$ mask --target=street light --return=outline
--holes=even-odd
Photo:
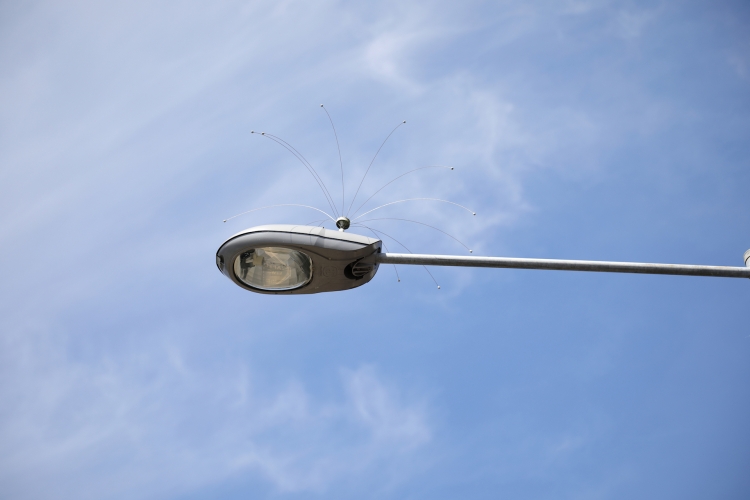
[[[305,294],[344,290],[360,286],[370,281],[377,271],[378,263],[363,261],[368,257],[380,254],[381,240],[359,235],[329,230],[321,227],[286,225],[267,225],[248,229],[233,236],[221,245],[216,255],[216,263],[222,273],[242,288],[260,293],[271,294]]]
[[[352,289],[369,282],[374,276],[380,264],[389,264],[528,269],[675,275],[750,278],[750,249],[744,253],[745,267],[569,260],[466,256],[381,253],[381,240],[344,232],[351,223],[345,216],[335,221],[339,231],[328,230],[322,227],[283,225],[268,225],[251,228],[234,235],[222,244],[216,253],[216,262],[220,271],[239,286],[253,292],[269,294],[305,294]]]
[[[365,172],[347,209],[346,202],[343,163],[335,127],[328,110],[321,104],[331,124],[339,153],[342,192],[340,210],[319,174],[300,152],[284,139],[273,134],[262,132],[256,135],[274,142],[286,149],[306,168],[320,188],[334,216],[312,206],[290,203],[255,208],[224,220],[225,222],[238,216],[264,209],[285,206],[301,207],[318,211],[335,223],[338,231],[304,225],[270,225],[251,228],[234,235],[222,244],[216,254],[216,263],[220,271],[240,287],[259,293],[274,294],[304,294],[351,289],[369,282],[374,276],[380,264],[389,264],[556,270],[750,278],[750,249],[744,253],[745,267],[734,267],[646,263],[490,257],[383,253],[377,231],[365,226],[362,221],[358,224],[371,230],[376,239],[344,232],[360,218],[377,210],[399,203],[417,201],[430,201],[451,204],[476,215],[471,209],[452,201],[434,198],[409,198],[384,204],[356,216],[366,203],[387,186],[409,174],[427,169],[449,169],[453,172],[453,167],[436,165],[424,166],[410,170],[389,181],[351,212],[364,181],[380,151],[389,139],[406,121],[401,121],[388,135],[377,150]],[[448,233],[427,224],[407,219],[394,219],[421,224],[437,230],[458,241]]]

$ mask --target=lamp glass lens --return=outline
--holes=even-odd
[[[279,247],[261,247],[248,250],[237,257],[234,264],[234,272],[238,279],[249,286],[263,290],[278,291],[296,289],[308,283],[312,277],[312,260],[305,254],[296,250]]]

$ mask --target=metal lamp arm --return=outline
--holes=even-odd
[[[745,254],[745,262],[747,267],[737,267],[627,262],[543,259],[467,256],[382,253],[375,254],[363,259],[367,263],[444,266],[502,268],[603,272],[699,276],[743,278],[750,278],[750,249]]]

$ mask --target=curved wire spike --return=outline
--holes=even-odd
[[[318,223],[322,221],[324,221],[327,219],[317,219],[319,220],[311,221],[310,222],[300,225],[295,225],[294,224],[293,229],[299,227],[307,226],[314,223]]]
[[[301,162],[314,178],[323,192],[326,199],[333,212],[336,212],[330,194],[326,188],[320,177],[312,166],[293,146],[277,136],[265,132],[261,132],[260,135],[272,140],[286,149]],[[251,134],[255,134],[255,131],[251,131]]]
[[[342,215],[344,210],[345,200],[345,189],[344,178],[343,163],[341,154],[340,147],[337,135],[336,130],[331,117],[329,113],[322,103],[319,107],[323,108],[327,115],[331,124],[335,137],[339,156],[340,162],[341,173],[342,193]]]
[[[402,125],[407,122],[404,120],[396,126],[386,138],[378,149],[375,155],[371,161],[358,187],[347,211],[347,215],[348,215],[362,185],[367,175],[379,152],[393,133]]]
[[[307,226],[311,224],[316,224],[321,222],[322,221],[327,220],[325,219],[318,219],[313,221],[311,221],[300,225],[296,225],[292,226],[295,227]]]
[[[331,202],[334,206],[334,212],[338,214],[338,207],[336,206],[332,196],[328,190],[322,178],[311,164],[296,148],[286,141],[278,136],[276,136],[273,134],[265,133],[265,137],[266,136],[275,140],[279,141],[292,150],[294,154],[300,158],[309,168],[313,174],[317,177]]]
[[[316,226],[320,223],[326,221],[326,219],[316,219],[318,220],[311,221],[304,224],[306,226],[312,224],[316,224]]]
[[[373,219],[367,219],[360,222],[366,222],[382,220],[391,220],[411,222],[414,223],[429,227],[442,233],[448,236],[460,244],[470,252],[468,253],[473,253],[473,250],[471,249],[461,241],[455,237],[448,233],[436,227],[432,226],[428,224],[413,220],[408,219],[394,218],[377,218]]]
[[[261,133],[261,135],[277,143],[286,149],[305,166],[321,189],[327,202],[334,213],[338,212],[337,211],[333,203],[332,198],[326,188],[321,178],[317,174],[317,173],[301,154],[297,153],[291,145],[285,144],[283,140],[271,134]]]
[[[387,206],[408,201],[422,200],[426,200],[437,201],[451,204],[460,207],[476,216],[476,212],[464,206],[451,201],[433,198],[413,198],[407,199],[399,200],[382,205],[368,211],[364,213],[353,219],[356,220],[374,211]]]
[[[280,141],[282,145],[291,149],[293,153],[301,159],[308,167],[312,174],[316,177],[328,198],[334,213],[338,213],[339,211],[329,191],[322,178],[308,160],[292,145],[283,139],[272,134],[264,134],[274,140]],[[343,206],[341,212],[343,214]]]
[[[285,206],[291,206],[302,207],[312,209],[322,213],[328,217],[331,220],[335,222],[335,219],[325,212],[315,207],[305,205],[297,204],[278,204],[276,205],[266,206],[253,209],[233,216],[223,220],[224,223],[230,220],[245,214],[264,209]]]
[[[261,132],[260,135],[273,141],[285,148],[303,164],[314,178],[323,192],[327,202],[334,213],[338,212],[337,210],[331,196],[320,177],[312,166],[294,147],[282,139],[272,134]],[[251,131],[251,134],[255,134],[255,131]]]
[[[306,226],[311,224],[315,224],[316,227],[321,227],[322,225],[327,219],[319,219],[317,220],[308,222],[304,224]]]
[[[355,223],[364,227],[370,230],[384,235],[390,238],[404,248],[410,253],[414,253],[411,251],[407,247],[391,236],[379,230],[376,230],[360,223]],[[430,276],[435,283],[438,289],[441,288],[430,271],[428,269],[426,266],[422,266],[425,270]]]
[[[393,264],[393,267],[396,273],[397,278],[398,282],[401,282],[400,277],[398,273],[397,268],[395,264]],[[366,226],[362,225],[362,226],[371,231],[376,238],[380,239],[380,237],[370,228]],[[388,252],[389,252],[388,248],[385,242],[381,240],[384,247],[385,247],[387,253]]]
[[[404,176],[410,173],[415,172],[419,170],[430,168],[449,168],[451,171],[454,170],[454,167],[442,166],[426,166],[411,170],[395,178],[381,187],[381,188],[376,191],[356,209],[352,216],[356,216],[356,215],[363,206],[379,192],[390,184],[394,182]]]
[[[379,230],[376,230],[360,223],[356,223],[356,225],[359,225],[377,233],[382,234],[392,239],[398,244],[404,248],[410,253],[414,253],[400,242],[391,236]],[[425,270],[430,276],[436,285],[439,290],[441,288],[430,271],[428,269],[426,266],[422,266]]]

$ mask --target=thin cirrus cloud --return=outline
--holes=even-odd
[[[285,5],[240,9],[236,18],[217,8],[204,17],[185,9],[180,15],[153,7],[38,8],[22,17],[33,30],[12,35],[31,44],[27,60],[14,59],[17,77],[5,80],[6,109],[20,121],[20,129],[3,154],[5,186],[4,241],[43,229],[57,235],[58,223],[73,239],[55,251],[55,262],[99,262],[97,242],[113,236],[117,227],[135,235],[175,196],[153,196],[195,189],[179,183],[185,161],[203,153],[196,139],[207,130],[195,125],[169,132],[183,110],[250,69],[245,91],[233,90],[245,113],[270,117],[266,110],[279,106],[287,92],[293,92],[298,75],[342,74],[334,85],[345,90],[343,81],[378,82],[389,92],[413,99],[408,115],[419,118],[406,147],[397,159],[385,156],[367,181],[374,187],[387,180],[400,165],[439,162],[457,166],[458,185],[453,177],[414,179],[387,192],[391,199],[407,197],[428,186],[435,197],[455,197],[457,186],[483,178],[491,191],[505,193],[492,209],[481,210],[489,201],[477,200],[483,223],[446,221],[447,228],[462,238],[476,237],[482,227],[511,220],[529,208],[521,187],[524,170],[546,162],[551,137],[540,143],[505,96],[465,70],[430,79],[419,73],[422,58],[431,54],[431,45],[445,47],[468,32],[472,19],[457,28],[448,28],[448,15],[425,14],[425,9],[398,8],[402,15],[382,22],[357,21],[340,25],[322,22],[339,6],[335,3],[312,10]],[[33,306],[26,303],[5,319],[4,400],[18,402],[3,420],[6,482],[19,493],[30,487],[29,475],[40,470],[73,489],[77,478],[66,484],[64,477],[104,459],[109,448],[136,451],[147,442],[153,443],[150,457],[123,465],[135,486],[189,471],[194,485],[209,483],[226,475],[221,467],[258,469],[283,492],[323,488],[347,469],[362,470],[386,456],[411,453],[430,442],[431,431],[421,410],[398,404],[369,368],[345,373],[346,401],[330,408],[306,393],[302,385],[294,384],[266,402],[251,398],[238,404],[222,391],[211,394],[228,380],[202,374],[197,393],[183,389],[179,381],[199,379],[195,372],[149,343],[145,357],[162,367],[145,376],[131,360],[75,360],[65,355],[66,336],[57,331],[55,315],[76,303],[108,291],[112,283],[132,273],[130,268],[113,268],[107,277],[88,267],[71,276],[62,265],[48,274],[47,313],[33,323],[28,320]],[[310,182],[296,183],[300,166],[281,160],[277,180],[251,200],[258,204],[285,199],[291,183],[303,199]],[[171,254],[186,241],[149,240],[146,246],[136,239],[110,251],[106,259],[126,259]],[[368,144],[345,144],[353,180],[361,174],[379,138],[371,136]],[[228,416],[210,412],[212,423],[185,423],[181,416],[193,406],[226,408]],[[329,450],[325,443],[339,424],[363,432],[356,439]],[[293,438],[259,444],[255,438],[290,422],[299,429]],[[198,434],[216,437],[215,444],[184,442],[181,427],[195,425]],[[450,130],[449,140],[433,148],[429,159],[422,152],[440,130]],[[433,215],[430,206],[413,206],[414,217]],[[30,285],[13,269],[8,273],[22,290]],[[125,485],[124,472],[110,472],[114,484]],[[212,148],[223,142],[208,128]],[[252,71],[255,66],[268,73],[268,80]],[[354,32],[364,24],[369,30],[364,37]],[[277,29],[291,25],[305,27],[301,31]],[[296,65],[293,74],[282,69],[285,64]],[[402,118],[389,110],[387,122]],[[303,436],[318,433],[318,438],[307,442]],[[199,239],[214,243],[214,233]],[[321,53],[310,62],[304,54]],[[245,440],[230,443],[238,432]],[[533,28],[526,12],[526,29]]]
[[[404,402],[394,389],[385,384],[371,365],[341,372],[341,389],[337,400],[323,401],[310,394],[300,381],[291,380],[274,392],[256,386],[251,368],[239,364],[218,372],[195,366],[175,348],[147,349],[141,359],[126,361],[110,359],[96,363],[77,363],[60,355],[51,342],[39,342],[40,338],[6,340],[3,351],[3,379],[19,382],[2,386],[2,400],[16,408],[2,420],[2,475],[5,492],[17,497],[50,496],[45,484],[32,485],[30,474],[46,476],[58,496],[88,498],[149,492],[146,497],[156,494],[175,494],[248,473],[267,480],[281,492],[322,491],[335,481],[380,469],[386,460],[390,464],[404,460],[430,443],[432,432],[423,403]],[[95,469],[111,450],[118,450],[115,467],[101,471],[85,492],[80,492],[78,471]]]
[[[709,113],[690,94],[662,90],[671,59],[641,44],[652,35],[674,36],[673,10],[633,4],[583,2],[421,3],[380,2],[370,5],[288,2],[161,5],[40,2],[29,7],[2,6],[0,37],[0,275],[0,496],[18,498],[168,498],[215,493],[228,484],[263,495],[384,496],[403,485],[478,484],[487,476],[507,484],[528,476],[553,481],[556,464],[595,455],[597,443],[616,439],[618,419],[585,390],[588,379],[603,380],[615,368],[621,348],[587,306],[584,318],[556,336],[558,324],[544,323],[538,310],[522,312],[510,326],[523,284],[505,295],[499,285],[491,289],[499,304],[461,299],[483,282],[469,271],[440,272],[449,283],[437,297],[423,269],[403,281],[423,288],[393,288],[396,274],[384,266],[372,286],[343,295],[276,302],[236,290],[213,268],[216,245],[238,229],[269,222],[303,223],[316,217],[293,209],[259,212],[222,224],[223,219],[251,208],[283,202],[322,206],[326,202],[303,166],[276,144],[248,132],[267,130],[294,144],[318,168],[338,204],[340,193],[337,147],[320,103],[325,103],[336,123],[345,169],[347,203],[385,136],[405,119],[370,169],[358,203],[400,173],[425,165],[451,165],[455,170],[420,171],[388,187],[367,206],[421,196],[453,200],[475,209],[477,216],[427,203],[404,204],[377,213],[423,221],[452,233],[479,253],[512,254],[519,246],[505,231],[522,228],[547,200],[539,194],[540,179],[589,185],[630,177],[626,145],[662,135]],[[635,460],[591,480],[586,464],[558,484],[587,483],[573,495],[604,496],[637,475]],[[426,227],[382,226],[415,251],[458,253],[464,248]],[[461,366],[474,365],[490,348],[476,342],[485,335],[503,343],[492,368],[460,379]],[[680,156],[646,161],[649,184],[679,177]],[[738,79],[747,83],[747,65],[740,46],[723,52],[710,46]],[[578,384],[571,395],[554,369],[558,353],[544,357],[547,344],[569,359]],[[460,396],[478,394],[476,407],[448,397],[451,381],[463,384]],[[432,373],[424,365],[442,349],[456,354]],[[580,292],[567,289],[552,301],[532,295],[549,309]],[[549,239],[525,235],[532,250],[551,251]],[[539,343],[527,352],[509,341],[515,336]],[[579,396],[587,408],[583,417],[568,413]],[[625,325],[632,317],[613,313],[614,322]],[[458,313],[466,314],[456,327],[447,326]],[[373,312],[372,299],[391,308]],[[424,314],[411,318],[405,310],[413,306]],[[638,338],[638,332],[618,332],[617,337]],[[605,332],[590,333],[587,320]],[[388,239],[392,251],[404,251]]]

